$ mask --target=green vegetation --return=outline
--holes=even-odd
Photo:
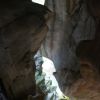
[[[56,86],[52,86],[52,80],[45,81],[45,78],[46,74],[42,72],[42,73],[38,71],[40,70],[37,70],[35,74],[36,84],[41,90],[45,95],[46,97],[46,99],[44,100],[48,100],[47,97],[48,99],[48,94],[52,94],[49,96],[49,100],[66,100],[70,100],[69,97],[65,96],[64,95],[60,96],[57,94],[56,89],[57,87]]]

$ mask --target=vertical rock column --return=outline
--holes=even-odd
[[[50,29],[48,33],[47,32],[47,36],[43,45],[43,49],[47,57],[51,59],[54,63],[57,70],[57,75],[60,86],[65,90],[65,88],[71,84],[72,84],[73,80],[78,76],[77,74],[80,68],[80,65],[77,57],[75,53],[77,45],[78,45],[80,41],[85,40],[89,40],[93,39],[95,32],[95,22],[93,18],[90,14],[87,9],[87,6],[85,0],[63,0],[63,3],[62,0],[47,0],[46,3],[47,6],[54,12],[54,16],[52,20],[51,22],[50,20],[49,27]]]

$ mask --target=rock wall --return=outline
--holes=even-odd
[[[48,9],[44,6],[32,3],[31,0],[4,0],[0,1],[0,78],[2,81],[4,85],[7,95],[10,100],[26,100],[29,94],[30,95],[35,95],[36,90],[35,89],[35,77],[34,79],[35,65],[33,60],[32,62],[32,59],[34,55],[39,48],[41,44],[41,43],[44,39],[48,28],[46,24],[46,22],[48,18],[48,13],[50,13]]]
[[[80,66],[79,61],[75,53],[77,47],[80,41],[85,40],[89,40],[94,39],[95,31],[95,21],[93,17],[90,14],[87,9],[87,5],[85,0],[63,0],[63,3],[62,0],[55,0],[51,1],[47,0],[46,4],[50,10],[51,9],[54,13],[54,15],[50,22],[48,23],[49,25],[49,29],[50,29],[48,33],[42,48],[45,55],[51,59],[52,59],[56,67],[58,76],[57,74],[58,80],[60,85],[61,83],[61,87],[65,89],[66,85],[67,85],[71,84],[72,80],[74,80],[79,74],[77,76],[78,70],[79,72]],[[60,79],[62,79],[62,81],[59,80]]]
[[[99,53],[100,42],[99,39],[99,30],[96,29],[98,25],[100,19],[99,18],[99,7],[97,3],[99,3],[98,0],[87,0],[89,1],[83,0],[63,0],[63,3],[62,0],[47,0],[46,5],[54,12],[54,16],[48,24],[50,29],[49,31],[42,47],[43,55],[44,55],[52,60],[53,60],[57,70],[56,76],[60,86],[63,91],[66,95],[70,95],[72,100],[75,100],[74,96],[79,100],[89,100],[91,99],[95,100],[99,99],[99,92],[100,90],[99,85],[97,86],[100,82],[98,79],[99,75],[98,70],[99,70],[98,66],[100,66],[99,59],[100,58]],[[80,50],[79,48],[78,55],[76,55],[76,50],[80,44],[81,48]],[[88,82],[89,78],[85,79],[84,77],[92,76],[90,82]],[[93,88],[94,93],[93,91],[89,88]],[[84,42],[86,42],[81,44],[82,40]],[[82,66],[86,66],[87,67],[82,67]],[[93,42],[88,42],[91,41]]]
[[[99,33],[100,21],[99,8],[99,4],[98,0],[88,0],[88,2],[85,0],[62,0],[47,0],[46,4],[53,13],[52,19],[48,22],[49,30],[45,39],[46,33],[48,29],[46,23],[49,17],[50,11],[44,6],[32,3],[31,0],[2,0],[0,3],[0,80],[3,82],[5,90],[9,99],[12,100],[26,100],[29,94],[34,96],[36,91],[35,86],[35,81],[34,77],[35,67],[34,61],[31,60],[39,48],[44,39],[45,40],[42,46],[42,51],[45,56],[51,59],[54,63],[56,67],[57,71],[56,76],[58,81],[61,88],[65,94],[70,96],[72,100],[76,98],[79,100],[88,100],[92,99],[95,100],[99,100],[100,96],[100,87],[99,82],[100,84],[99,75],[100,65],[99,60],[100,56],[99,54],[100,48],[99,43],[100,45],[99,37],[100,37]],[[99,27],[96,29],[97,25]],[[32,97],[33,100],[35,99]]]

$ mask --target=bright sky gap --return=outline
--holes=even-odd
[[[31,0],[34,2],[39,4],[44,5],[45,1],[46,0]]]

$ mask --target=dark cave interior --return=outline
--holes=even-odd
[[[32,2],[32,0],[1,0],[0,3],[0,100],[44,100],[44,95],[41,90],[37,89],[35,77],[36,66],[35,61],[33,58],[39,50],[42,56],[44,56],[52,60],[54,64],[56,69],[56,73],[54,74],[63,93],[70,98],[70,100],[100,100],[100,60],[99,62],[100,56],[100,0],[62,0],[47,0],[45,1],[45,5],[42,5]],[[38,91],[40,95],[36,96]],[[45,99],[48,100],[50,99]],[[57,99],[52,99],[55,100]]]

